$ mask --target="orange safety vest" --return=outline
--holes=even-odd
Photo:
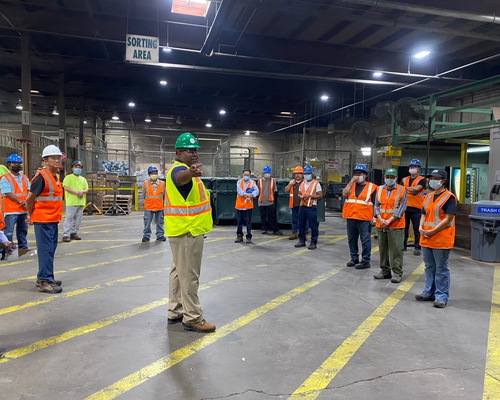
[[[16,178],[10,173],[4,175],[11,187],[12,193],[21,201],[25,201],[27,197],[28,193],[28,186],[29,182],[27,177],[25,175],[21,175],[22,181],[22,186],[20,186]],[[6,215],[16,213],[25,213],[28,211],[19,204],[19,203],[12,200],[5,196],[4,205],[4,214]]]
[[[391,192],[392,195],[388,196],[389,191],[383,186],[379,187],[377,193],[377,199],[380,204],[380,214],[382,218],[386,220],[392,217],[394,213],[398,210],[400,203],[403,199],[405,188],[401,185],[397,185]],[[376,227],[383,229],[405,229],[405,216],[403,212],[402,218],[393,221],[387,228],[383,228],[381,224],[377,218]]]
[[[316,193],[316,189],[319,183],[318,181],[314,180],[309,187],[307,191],[305,189],[305,179],[301,184],[299,190],[301,195],[303,196],[306,194],[310,195],[314,195]],[[314,204],[315,199],[310,198],[308,199],[302,199],[300,205],[303,206],[308,207],[312,207]]]
[[[36,198],[31,216],[31,222],[48,223],[60,222],[62,220],[63,202],[63,191],[62,186],[57,176],[55,177],[44,168],[39,174],[42,175],[45,182],[45,186],[41,194]]]
[[[425,219],[423,225],[423,230],[433,230],[446,216],[442,208],[445,203],[452,197],[456,199],[455,195],[447,189],[435,202],[434,197],[435,193],[428,193],[424,200]],[[442,230],[435,235],[430,237],[420,236],[420,242],[421,246],[436,249],[450,249],[454,247],[455,235],[455,215],[447,227]]]
[[[270,178],[271,182],[270,181],[269,192],[269,198],[268,200],[272,202],[274,201],[274,189],[276,184],[274,178]],[[259,202],[262,202],[263,200],[263,183],[264,179],[260,177],[259,182],[259,189],[260,193],[259,198]]]
[[[0,215],[0,230],[2,230],[2,232],[5,228],[6,227],[3,215],[2,214],[1,212]]]
[[[157,180],[158,184],[155,192],[152,184],[150,179],[144,182],[145,194],[145,201],[144,205],[146,210],[154,211],[158,211],[163,210],[164,207],[163,202],[165,190],[165,184],[162,180]]]
[[[354,219],[366,221],[372,221],[374,212],[374,205],[371,200],[371,196],[373,192],[377,189],[377,185],[367,182],[362,192],[359,197],[356,197],[354,184],[351,192],[349,196],[345,201],[343,208],[343,218],[350,219]]]
[[[424,189],[423,188],[420,192],[421,194],[414,195],[409,193],[407,193],[407,206],[416,208],[421,209],[423,208],[424,201],[424,197],[423,193]],[[418,186],[422,180],[425,180],[425,178],[421,177],[420,178],[416,177],[413,182],[411,186],[412,187]],[[409,182],[411,177],[406,177],[402,180],[404,187],[408,188],[410,186]],[[424,183],[424,187],[425,189],[425,185]]]
[[[294,187],[295,185],[290,188],[290,193],[289,193],[290,195],[289,208],[294,208],[294,192],[293,194]],[[299,190],[300,192],[300,188],[299,186]]]
[[[235,208],[238,209],[253,209],[254,203],[253,198],[248,200],[250,200],[251,201],[247,201],[248,198],[245,196],[241,196],[238,194],[236,199],[236,203]],[[245,191],[244,185],[245,183],[244,179],[240,179],[236,185],[240,185],[242,190]],[[249,181],[250,185],[247,189],[250,188],[254,188],[255,186],[255,182],[251,180]]]

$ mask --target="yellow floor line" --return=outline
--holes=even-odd
[[[484,384],[483,400],[496,400],[500,399],[500,266],[495,267],[491,307],[490,321],[486,362]]]
[[[103,250],[113,249],[127,246],[131,246],[130,245],[129,243],[125,244],[117,245],[114,246],[104,247]]]
[[[280,296],[258,308],[235,320],[225,325],[212,334],[208,334],[196,340],[124,378],[86,398],[87,400],[106,399],[113,399],[127,392],[159,374],[165,371],[210,345],[225,337],[278,307],[335,275],[342,269],[340,268],[335,268],[319,276],[311,281],[301,285]]]
[[[71,256],[80,254],[84,254],[88,253],[97,252],[97,250],[85,250],[83,251],[76,252],[70,253],[68,253],[60,255],[60,257],[67,256]]]
[[[356,330],[352,335],[343,342],[341,346],[334,351],[328,358],[288,399],[305,399],[309,400],[316,399],[344,367],[375,330],[395,307],[408,291],[412,288],[415,283],[424,273],[424,262],[402,283],[396,289]]]

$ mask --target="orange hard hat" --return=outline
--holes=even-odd
[[[294,173],[303,173],[303,168],[301,166],[297,166],[294,171]]]

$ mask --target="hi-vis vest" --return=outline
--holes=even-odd
[[[4,175],[11,187],[11,193],[15,195],[20,201],[25,201],[27,197],[28,193],[28,186],[29,182],[27,177],[25,175],[21,175],[21,179],[22,181],[20,186],[16,178],[10,173]],[[27,213],[27,210],[20,205],[19,203],[12,200],[5,196],[4,205],[4,214],[6,215],[16,213]]]
[[[391,192],[392,195],[388,196],[389,192],[386,188],[382,186],[378,188],[377,193],[377,199],[380,204],[380,216],[386,220],[392,217],[396,211],[397,211],[404,196],[405,188],[401,185],[397,185]],[[377,218],[376,227],[383,229],[405,229],[405,215],[403,214],[400,220],[396,219],[387,227],[383,228],[381,224]]]
[[[434,200],[435,193],[428,193],[424,200],[425,219],[423,225],[423,230],[430,230],[436,227],[446,216],[442,208],[443,206],[450,197],[454,197],[456,202],[456,196],[448,190],[444,191],[435,202]],[[455,215],[447,227],[442,230],[435,235],[430,237],[420,236],[420,242],[421,246],[436,249],[450,249],[454,247],[455,237]]]
[[[290,193],[289,208],[294,208],[294,196],[298,196],[300,194],[298,193],[294,194],[295,185],[292,185],[290,189]],[[300,191],[300,185],[299,183],[298,192]]]
[[[417,208],[422,210],[424,202],[424,197],[422,193],[424,189],[422,189],[420,194],[414,195],[407,192],[407,206]],[[416,177],[411,186],[412,188],[421,184],[425,187],[425,178],[421,177]],[[410,187],[409,181],[410,182],[410,176],[403,178],[402,182],[405,188]]]
[[[305,189],[305,179],[301,184],[299,190],[301,195],[303,196],[306,194],[311,195],[315,195],[316,193],[316,189],[319,183],[318,181],[314,180],[310,185],[307,191]],[[308,199],[302,199],[300,205],[303,206],[307,207],[311,207],[314,205],[315,199],[310,198]]]
[[[6,226],[5,223],[4,218],[1,212],[0,213],[0,230],[4,230]]]
[[[145,201],[144,205],[146,210],[155,211],[159,211],[163,209],[163,201],[165,189],[165,184],[162,180],[157,180],[158,185],[155,193],[151,180],[144,181],[145,195]]]
[[[193,186],[187,198],[183,197],[176,186],[173,182],[171,175],[175,168],[181,166],[188,168],[190,167],[176,160],[166,177],[166,191],[164,211],[165,223],[165,229],[169,237],[180,236],[189,233],[194,236],[201,235],[210,232],[213,228],[213,224],[210,201],[210,194],[199,177],[192,179]]]
[[[270,178],[269,193],[269,198],[268,200],[272,202],[274,201],[274,191],[276,183],[274,178]],[[259,198],[259,202],[263,202],[264,189],[263,178],[259,178],[259,189],[260,193]]]
[[[374,212],[374,205],[371,200],[371,196],[373,192],[377,189],[376,185],[372,183],[367,183],[364,187],[362,192],[359,197],[356,197],[355,191],[355,187],[353,184],[352,190],[349,196],[345,201],[343,208],[343,218],[350,219],[354,219],[366,221],[372,221]]]
[[[60,222],[62,220],[63,202],[63,188],[57,176],[53,176],[48,170],[42,169],[39,173],[43,178],[45,182],[45,186],[41,194],[37,197],[36,197],[31,216],[31,222],[48,223]]]
[[[246,201],[248,198],[245,196],[240,196],[241,195],[237,194],[235,209],[253,209],[254,204],[253,197],[248,200],[250,201]],[[240,179],[237,183],[237,185],[239,185],[244,192],[245,190],[245,183],[244,179]],[[247,190],[251,188],[251,189],[255,188],[256,184],[253,180],[250,180],[248,185]]]

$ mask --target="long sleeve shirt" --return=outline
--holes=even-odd
[[[394,217],[394,218],[401,219],[406,210],[407,206],[407,195],[406,191],[403,191],[403,196],[400,202],[397,210],[395,210]],[[377,217],[380,213],[380,208],[381,204],[379,201],[377,195],[376,197],[374,207],[374,216]],[[395,185],[391,188],[388,188],[386,184],[382,187],[388,191],[388,196],[391,196],[391,192],[397,188],[397,185]]]
[[[248,181],[243,183],[244,189],[244,191],[241,187],[241,180],[238,180],[237,187],[237,192],[239,196],[246,196],[247,194],[247,190],[248,188],[252,188],[253,190],[252,194],[254,198],[259,196],[260,192],[259,191],[258,186],[255,181],[251,180]]]

